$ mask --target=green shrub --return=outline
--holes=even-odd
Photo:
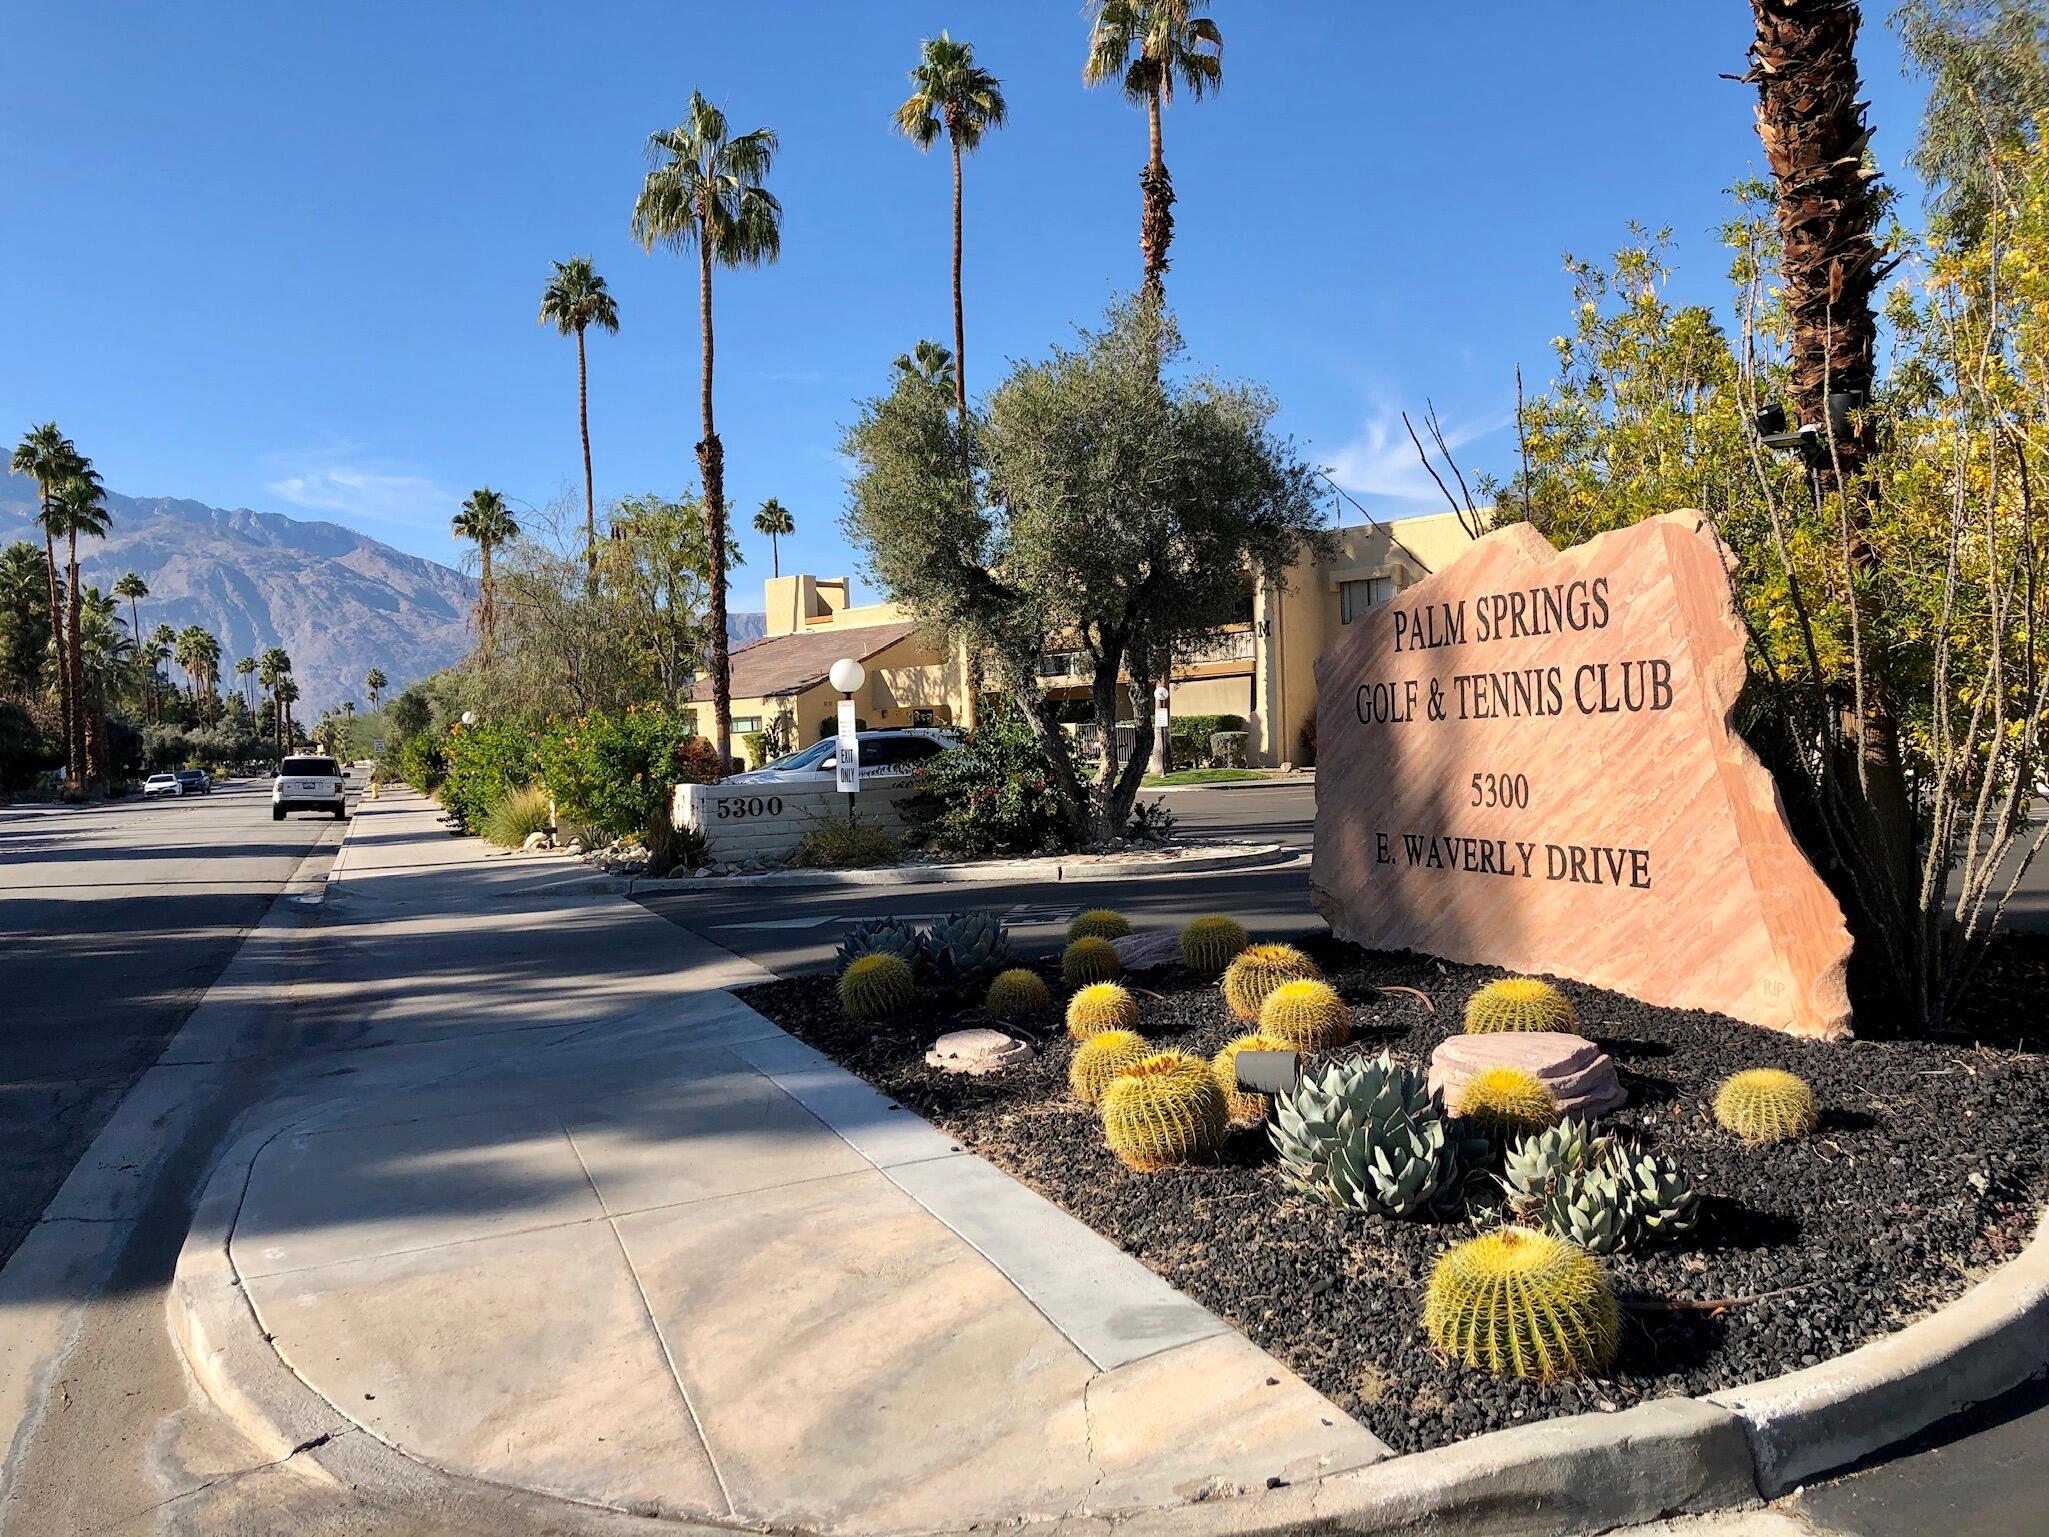
[[[820,869],[863,868],[900,863],[905,855],[902,845],[895,835],[878,825],[834,819],[822,820],[805,832],[789,862],[795,867]]]
[[[550,801],[547,792],[536,784],[506,791],[487,811],[479,829],[486,840],[501,847],[519,849],[532,833],[548,831],[551,826]]]
[[[1175,715],[1171,718],[1169,732],[1173,765],[1176,769],[1211,766],[1211,738],[1218,733],[1243,732],[1248,728],[1245,718],[1235,713]]]
[[[567,721],[551,721],[536,745],[538,775],[549,787],[565,815],[595,824],[616,837],[641,833],[656,816],[668,818],[674,785],[685,783],[711,783],[721,776],[713,745],[694,736],[695,714],[672,711],[658,703],[629,707],[617,714],[596,712]]]
[[[509,723],[481,722],[473,726],[452,726],[443,744],[447,770],[439,789],[440,802],[461,831],[472,831],[481,826],[490,809],[510,791],[528,785],[535,776],[535,734]]]
[[[1058,852],[1073,847],[1076,835],[1048,778],[1045,758],[1029,729],[1013,711],[993,711],[963,743],[915,766],[910,777],[917,791],[904,802],[903,812],[916,839],[944,852],[971,857]]]

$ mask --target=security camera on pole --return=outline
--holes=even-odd
[[[837,749],[835,757],[836,788],[847,796],[848,818],[851,823],[855,815],[855,798],[860,786],[858,724],[854,695],[865,683],[865,667],[854,658],[842,658],[833,663],[829,671],[829,681],[842,695],[837,712]]]

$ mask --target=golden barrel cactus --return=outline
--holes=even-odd
[[[1101,937],[1087,936],[1070,942],[1063,952],[1061,964],[1063,979],[1069,987],[1078,988],[1093,983],[1111,980],[1121,974],[1122,967],[1112,942]]]
[[[1282,983],[1268,994],[1258,1010],[1258,1033],[1282,1042],[1283,1047],[1307,1054],[1327,1050],[1345,1043],[1351,1037],[1350,1011],[1332,986],[1320,979],[1301,979]]]
[[[1091,1037],[1076,1049],[1069,1067],[1070,1088],[1077,1098],[1091,1106],[1099,1103],[1107,1086],[1117,1075],[1153,1054],[1150,1046],[1134,1031],[1110,1030]]]
[[[1180,933],[1180,951],[1183,964],[1200,975],[1211,976],[1221,975],[1233,959],[1248,946],[1249,937],[1242,925],[1225,915],[1209,915],[1192,920]]]
[[[912,970],[901,958],[893,954],[878,952],[859,957],[846,968],[838,983],[839,998],[848,1017],[863,1021],[885,1020],[902,1013],[915,1000],[916,988]]]
[[[1555,986],[1534,978],[1517,977],[1497,980],[1479,989],[1467,1002],[1464,1018],[1465,1033],[1526,1032],[1574,1033],[1577,1023],[1571,1003]]]
[[[1210,1159],[1222,1145],[1229,1129],[1226,1105],[1210,1063],[1181,1051],[1166,1051],[1146,1057],[1113,1078],[1103,1091],[1102,1112],[1106,1140],[1112,1152],[1131,1169],[1144,1172]]]
[[[1287,982],[1302,980],[1321,980],[1321,970],[1304,954],[1292,946],[1276,943],[1247,945],[1223,971],[1222,989],[1226,1003],[1236,1017],[1249,1023],[1259,1019],[1261,1006],[1269,994]]]
[[[985,1011],[996,1020],[1011,1020],[1042,1012],[1051,1007],[1051,995],[1047,984],[1036,973],[1024,968],[1013,968],[1001,972],[992,980],[985,1001]]]
[[[1066,1009],[1065,1020],[1069,1035],[1078,1042],[1110,1030],[1137,1031],[1139,1024],[1139,1011],[1135,1000],[1127,989],[1115,982],[1100,982],[1083,987],[1071,996]]]
[[[1065,934],[1069,941],[1089,937],[1113,940],[1129,936],[1134,931],[1131,923],[1122,915],[1112,910],[1099,908],[1084,911],[1071,920]]]
[[[1740,1071],[1721,1083],[1712,1106],[1716,1122],[1754,1145],[1802,1137],[1815,1130],[1820,1113],[1810,1085],[1796,1075],[1780,1069],[1762,1068]]]
[[[1583,1249],[1558,1237],[1511,1225],[1456,1245],[1435,1263],[1428,1282],[1424,1313],[1425,1332],[1440,1351],[1473,1367],[1541,1381],[1586,1375],[1604,1369],[1614,1358],[1620,1339],[1620,1307],[1598,1262]]]
[[[1533,1071],[1518,1066],[1501,1064],[1479,1070],[1461,1087],[1452,1113],[1469,1122],[1492,1141],[1500,1144],[1512,1137],[1541,1133],[1557,1123],[1560,1111],[1554,1096]]]
[[[1235,1125],[1254,1125],[1264,1122],[1271,1108],[1271,1096],[1240,1090],[1237,1084],[1237,1057],[1242,1052],[1285,1051],[1293,1049],[1283,1042],[1258,1033],[1241,1035],[1229,1043],[1212,1058],[1212,1067],[1219,1087],[1224,1095],[1228,1119]]]

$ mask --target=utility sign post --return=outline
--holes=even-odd
[[[838,704],[837,717],[836,789],[850,795],[859,791],[859,746],[855,703],[849,699],[843,699]]]

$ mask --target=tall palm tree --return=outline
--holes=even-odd
[[[579,419],[586,484],[586,552],[589,587],[595,588],[598,559],[595,529],[594,488],[588,421],[585,329],[594,325],[615,334],[620,330],[616,302],[589,258],[578,256],[567,262],[553,262],[554,274],[543,291],[538,318],[541,324],[553,323],[562,335],[575,335],[579,375]]]
[[[118,618],[118,598],[89,586],[80,597],[80,692],[84,748],[88,761],[105,768],[107,751],[107,711],[115,689],[136,649],[131,637],[123,634]]]
[[[279,757],[284,755],[285,721],[285,702],[282,691],[290,682],[291,660],[282,647],[272,646],[265,650],[258,664],[257,675],[260,686],[271,695],[272,723]]]
[[[139,644],[142,638],[139,623],[139,599],[150,595],[150,590],[144,580],[135,572],[129,570],[113,585],[113,592],[117,597],[126,599],[132,609],[129,629],[131,637]]]
[[[17,541],[0,548],[0,613],[8,617],[5,652],[0,654],[0,686],[26,694],[40,689],[52,645],[46,586],[47,566],[27,541]]]
[[[955,373],[953,355],[948,349],[928,339],[921,339],[916,343],[912,352],[898,355],[892,366],[900,376],[916,378],[943,385],[951,392],[955,389]]]
[[[144,648],[143,659],[149,667],[151,689],[158,694],[158,712],[161,716],[163,692],[169,688],[169,679],[159,670],[174,659],[177,633],[168,623],[160,623],[151,630]]]
[[[779,256],[781,205],[764,187],[779,141],[768,127],[732,137],[725,114],[694,90],[683,123],[649,136],[648,151],[652,164],[632,212],[632,232],[648,250],[658,243],[698,253],[702,342],[701,407],[703,435],[696,448],[704,492],[709,567],[709,621],[716,748],[722,766],[729,765],[732,726],[727,608],[727,514],[722,444],[716,432],[713,404],[714,357],[713,266],[762,265]]]
[[[963,154],[977,149],[984,132],[1003,126],[1007,109],[998,78],[975,64],[971,43],[953,41],[945,30],[939,38],[923,40],[920,61],[909,73],[913,93],[896,109],[894,126],[922,150],[927,152],[943,133],[949,141],[952,165],[952,283],[956,404],[964,424],[967,412],[964,371],[963,242]]]
[[[366,675],[365,684],[373,710],[379,703],[383,692],[387,686],[388,680],[380,668],[372,667]]]
[[[1215,22],[1203,14],[1209,0],[1093,0],[1094,20],[1083,78],[1090,87],[1117,79],[1127,99],[1148,109],[1150,155],[1141,175],[1143,283],[1154,298],[1162,297],[1173,230],[1172,205],[1175,199],[1162,147],[1162,112],[1180,86],[1198,100],[1221,85],[1223,38]]]
[[[291,706],[300,696],[300,691],[295,681],[288,675],[277,685],[276,696],[279,712],[279,729],[280,757],[284,753],[287,740],[297,741],[297,734],[293,727]]]
[[[501,545],[519,536],[519,530],[501,492],[485,487],[473,492],[451,523],[454,536],[472,541],[479,551],[480,571],[478,615],[481,654],[487,659],[491,656],[495,615],[494,604],[493,553]]]
[[[772,554],[772,574],[779,578],[779,538],[793,534],[794,522],[790,512],[776,499],[772,497],[763,502],[753,521],[754,532],[771,538]]]
[[[37,482],[40,504],[38,521],[45,535],[45,560],[52,645],[58,661],[59,710],[68,754],[72,739],[73,691],[65,634],[64,609],[54,542],[62,530],[62,521],[55,504],[57,488],[74,477],[89,472],[89,463],[53,421],[31,427],[11,454],[10,469]],[[74,757],[67,762],[67,773],[75,776],[79,765]]]
[[[256,673],[258,664],[254,656],[245,656],[237,660],[234,666],[235,673],[242,682],[244,701],[254,715],[254,699],[250,691],[252,677]]]
[[[80,687],[81,661],[80,569],[77,546],[80,534],[103,539],[110,523],[103,490],[98,476],[86,465],[57,486],[52,505],[62,520],[67,543],[67,577],[66,644],[73,697],[69,726],[72,763],[84,765],[86,783],[96,782],[98,765],[87,753],[84,704]]]

